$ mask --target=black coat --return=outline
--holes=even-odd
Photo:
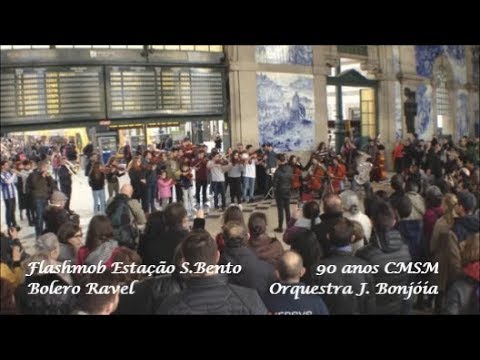
[[[371,265],[378,265],[378,273],[374,274],[375,285],[385,283],[389,286],[405,286],[409,285],[410,276],[408,272],[403,271],[398,274],[385,272],[385,265],[390,262],[407,264],[411,262],[411,258],[408,247],[404,242],[399,232],[395,230],[391,230],[383,236],[377,236],[374,231],[369,244],[356,252],[356,255]],[[404,294],[378,294],[378,287],[376,287],[376,314],[400,314],[402,309]],[[394,266],[390,266],[388,270],[395,271],[399,269]]]
[[[298,252],[301,256],[303,260],[303,265],[306,270],[305,274],[301,279],[301,281],[306,282],[311,281],[309,276],[311,268],[319,262],[324,256],[323,250],[319,243],[315,234],[310,229],[301,228],[297,232],[293,234],[290,245],[292,250]]]
[[[274,174],[273,181],[273,185],[275,189],[275,197],[290,197],[291,193],[291,182],[293,175],[293,170],[287,163],[278,167]]]
[[[229,241],[225,245],[220,257],[219,264],[226,264],[230,262],[233,265],[241,265],[242,268],[239,274],[229,274],[229,281],[230,283],[246,287],[257,290],[259,294],[262,298],[268,293],[270,285],[276,281],[275,269],[272,265],[258,258],[251,248]]]
[[[333,228],[334,226],[343,216],[342,211],[337,213],[330,214],[328,213],[324,213],[320,216],[321,222],[320,224],[315,224],[312,230],[315,234],[320,245],[323,256],[328,256],[330,249],[330,244],[327,235]]]
[[[59,168],[58,173],[60,188],[63,189],[70,189],[71,191],[72,182],[71,175],[69,171],[66,166],[63,165]]]
[[[176,314],[185,315],[191,314],[234,315],[263,315],[267,314],[267,310],[264,304],[255,290],[230,284],[229,285],[227,276],[221,274],[206,277],[194,278],[190,279],[187,283],[187,288],[181,292],[166,299],[158,309],[157,314]]]
[[[365,268],[368,263],[361,259],[357,258],[350,252],[342,252],[334,250],[330,256],[322,260],[310,269],[311,283],[315,285],[324,286],[329,284],[341,286],[351,286],[353,294],[327,294],[321,295],[328,308],[330,314],[375,314],[375,297],[374,280],[372,274],[364,274],[359,271],[352,273],[348,273],[342,270],[345,265],[359,265]],[[316,275],[316,267],[321,264],[327,266],[332,265],[336,265],[337,271],[333,273],[326,273],[322,275]],[[360,294],[364,291],[363,295],[357,296],[354,294]]]
[[[67,283],[60,277],[56,274],[46,274],[44,275],[33,275],[29,277],[26,277],[25,283],[21,285],[16,289],[15,296],[15,300],[19,314],[34,315],[68,315],[74,310],[75,304],[75,295],[68,291],[64,294],[29,294],[31,291],[27,284],[34,283],[39,283],[40,286],[49,285],[55,280],[60,280],[54,285],[67,285]]]
[[[162,232],[158,234],[147,234],[142,238],[139,251],[143,260],[143,264],[150,265],[158,265],[160,261],[165,261],[167,265],[174,264],[174,256],[175,250],[179,243],[188,235],[188,231],[184,229],[175,230]]]
[[[186,282],[177,274],[175,273],[171,275],[163,275],[156,277],[144,279],[144,280],[137,283],[133,288],[134,292],[133,294],[121,294],[118,307],[115,314],[126,314],[145,315],[154,314],[156,310],[163,302],[168,297],[178,293],[186,288]]]
[[[70,217],[68,212],[64,208],[56,207],[58,206],[49,205],[46,209],[44,213],[45,227],[44,233],[53,232],[51,233],[57,234],[58,230],[63,223],[70,221]]]

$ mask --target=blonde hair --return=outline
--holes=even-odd
[[[444,216],[446,221],[450,228],[451,227],[452,227],[454,223],[454,219],[457,215],[455,211],[455,207],[458,203],[458,200],[456,195],[451,193],[447,193],[443,199],[442,203],[442,207],[444,211]]]
[[[480,232],[468,235],[461,248],[461,253],[462,265],[466,265],[471,262],[479,261],[480,257]]]

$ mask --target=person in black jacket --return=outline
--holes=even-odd
[[[247,246],[248,236],[248,231],[244,225],[234,222],[228,222],[224,227],[224,234],[225,246],[221,253],[219,264],[225,264],[240,265],[242,269],[240,273],[236,274],[229,274],[229,282],[235,284],[257,290],[262,299],[268,292],[269,287],[276,279],[275,270],[273,266],[265,261],[258,258],[251,248]]]
[[[65,208],[67,199],[66,195],[59,191],[54,191],[50,198],[50,205],[46,209],[44,215],[45,224],[45,228],[44,233],[52,232],[56,235],[61,225],[67,222],[71,222],[79,226],[79,215],[71,215]]]
[[[181,203],[172,203],[167,206],[164,211],[155,212],[150,215],[147,222],[144,235],[139,246],[139,252],[143,259],[143,264],[150,265],[158,265],[160,261],[165,261],[166,265],[174,264],[174,255],[175,249],[182,240],[188,235],[187,224],[187,212]]]
[[[60,189],[62,193],[66,195],[67,199],[65,205],[65,209],[69,212],[71,212],[70,206],[70,202],[72,191],[72,182],[70,170],[67,167],[66,162],[66,158],[62,156],[60,163],[61,167],[58,169],[58,174]]]
[[[291,167],[287,164],[287,160],[285,154],[277,154],[278,167],[274,174],[273,180],[273,184],[277,208],[278,214],[278,227],[273,231],[278,232],[283,232],[283,221],[284,219],[283,214],[284,210],[287,224],[290,220],[290,208],[291,186],[291,182],[293,175],[293,171]]]
[[[183,255],[183,263],[192,273],[187,281],[187,288],[179,293],[169,297],[158,307],[157,314],[197,314],[230,315],[253,314],[263,315],[267,314],[267,309],[255,290],[231,284],[226,274],[220,274],[213,269],[203,272],[196,264],[204,264],[206,268],[212,265],[217,265],[219,258],[219,252],[215,241],[207,231],[198,230],[193,232],[182,242],[180,251]]]
[[[94,215],[101,214],[105,214],[106,207],[105,192],[105,174],[103,171],[101,163],[98,161],[93,164],[88,178],[89,180],[89,184],[92,190],[93,200],[93,211]]]
[[[328,193],[323,199],[323,207],[324,213],[320,217],[321,221],[320,224],[315,225],[312,229],[316,236],[318,241],[320,244],[323,256],[328,256],[330,249],[330,244],[327,235],[338,221],[343,218],[342,205],[341,199],[338,195],[333,193]]]
[[[345,218],[340,218],[329,230],[327,236],[333,248],[328,257],[322,260],[310,270],[311,283],[320,286],[327,286],[331,284],[351,289],[351,293],[347,294],[340,293],[334,294],[326,294],[322,296],[329,310],[330,314],[375,314],[375,297],[374,280],[372,274],[368,272],[368,263],[361,259],[354,257],[351,244],[354,238],[354,227],[352,222]],[[318,266],[327,267],[332,266],[336,266],[336,271],[332,273],[317,273]],[[357,270],[349,272],[348,267]]]
[[[364,260],[369,264],[378,266],[378,272],[374,274],[374,279],[376,287],[376,314],[404,314],[408,312],[413,299],[404,300],[405,296],[402,292],[396,292],[392,294],[384,293],[380,290],[385,283],[387,287],[406,287],[410,281],[408,272],[404,271],[399,273],[395,273],[400,265],[407,266],[411,259],[408,246],[404,243],[400,234],[397,230],[394,230],[395,220],[395,213],[389,203],[378,199],[373,199],[378,202],[373,208],[373,229],[370,243],[356,252],[356,256]],[[396,266],[386,268],[386,265],[391,262],[396,263]],[[387,273],[386,269],[392,271]]]

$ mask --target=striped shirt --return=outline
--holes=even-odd
[[[15,198],[15,189],[14,184],[16,181],[16,175],[6,171],[2,171],[0,175],[2,194],[4,200],[8,199]]]

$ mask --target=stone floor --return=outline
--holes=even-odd
[[[93,212],[93,199],[91,189],[88,184],[87,178],[81,173],[73,177],[73,188],[71,204],[71,208],[80,215],[80,223],[85,235]],[[254,211],[260,211],[266,213],[268,221],[268,232],[274,237],[281,239],[283,234],[275,233],[272,230],[277,227],[277,213],[274,200],[265,200],[261,197],[257,197],[257,201],[253,204],[243,204],[242,206],[245,217],[245,221],[248,221],[248,216]],[[25,217],[23,221],[19,219],[19,214],[17,209],[16,217],[18,223],[22,228],[19,234],[23,245],[28,253],[34,253],[35,235],[33,227],[29,227]],[[222,216],[220,211],[213,210],[205,209],[206,219],[206,229],[214,236],[220,231]],[[2,231],[6,230],[4,212],[4,202],[1,200],[1,211],[2,215],[0,220]],[[373,185],[374,190],[382,189],[390,191],[390,189],[388,181],[383,183]],[[298,201],[297,199],[292,199],[292,208],[295,208]],[[227,203],[229,198],[227,195]]]

